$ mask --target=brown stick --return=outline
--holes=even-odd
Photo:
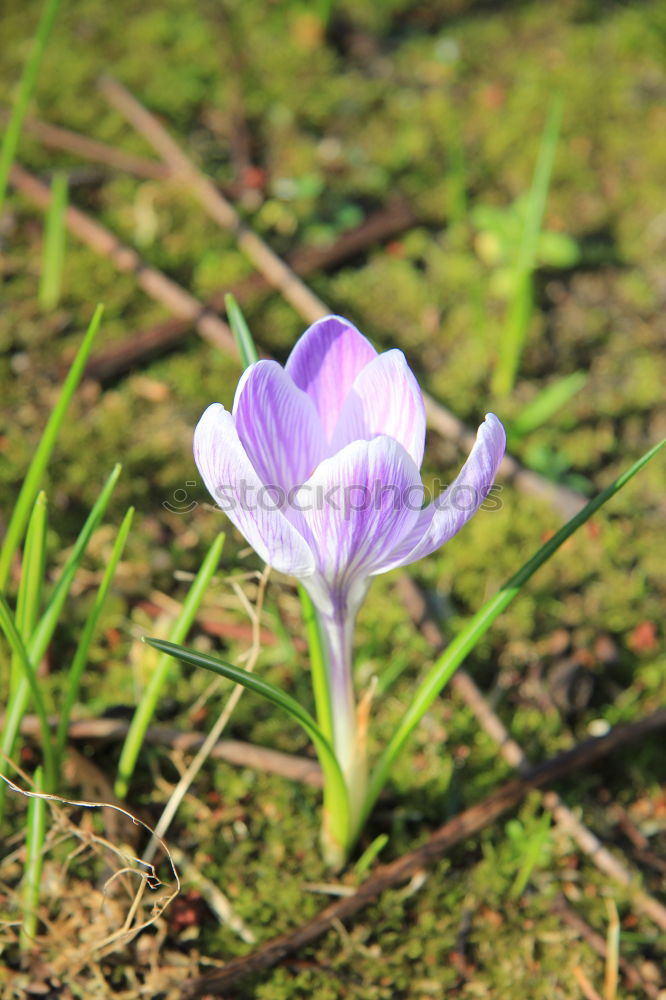
[[[277,288],[307,322],[311,323],[330,312],[325,303],[314,295],[298,277],[270,248],[266,243],[246,226],[212,181],[198,169],[173,140],[161,123],[118,82],[107,77],[100,84],[103,93],[109,101],[153,147],[177,177],[181,175],[212,219],[235,235],[238,245],[272,286]],[[522,468],[516,460],[506,455],[502,467],[501,474],[525,492],[541,497],[557,507],[569,518],[582,509],[586,501],[576,492],[547,480],[532,471]],[[464,450],[470,450],[475,440],[475,434],[437,400],[424,393],[426,413],[429,424],[443,436],[451,438]]]
[[[210,178],[201,173],[171,138],[155,117],[149,112],[117,81],[105,77],[100,83],[101,90],[110,103],[150,142],[176,177],[181,176],[212,218],[221,226],[233,233],[239,246],[271,285],[282,293],[286,300],[302,315],[312,322],[326,315],[329,311],[324,303],[311,291],[270,247],[243,223],[239,215]]]
[[[286,258],[289,264],[301,277],[337,265],[377,243],[397,235],[415,223],[415,216],[406,203],[398,201],[391,203],[387,208],[372,214],[352,231],[343,234],[330,247],[301,249]],[[173,318],[131,334],[124,339],[93,355],[86,368],[86,375],[101,380],[116,378],[138,364],[170,350],[191,331],[190,321]],[[242,305],[250,296],[270,290],[271,286],[260,273],[256,272],[228,289]],[[205,305],[212,311],[223,311],[225,307],[225,292],[214,295]]]
[[[289,754],[237,740],[225,739],[215,744],[210,756],[241,767],[248,767],[321,788],[323,783],[320,767],[317,762],[308,758]],[[74,741],[97,740],[107,741],[124,739],[130,724],[122,719],[77,719],[68,726],[68,739]],[[167,746],[182,752],[198,751],[205,739],[205,734],[184,731],[164,726],[149,726],[144,737],[148,743]],[[21,734],[38,738],[40,734],[39,718],[35,715],[25,715],[21,723]],[[0,715],[0,730],[5,719]],[[52,721],[54,730],[57,725],[57,718]]]
[[[109,258],[120,271],[134,273],[138,284],[151,297],[161,302],[175,314],[193,323],[202,337],[223,351],[238,356],[233,334],[227,324],[204,306],[192,295],[161,272],[145,264],[135,250],[123,244],[110,232],[76,207],[69,205],[65,217],[69,229],[85,243],[98,253]],[[48,187],[15,163],[10,174],[10,181],[14,187],[43,209],[48,207],[50,200],[50,191]]]
[[[247,956],[234,959],[222,968],[198,978],[185,985],[182,996],[190,1000],[209,994],[218,996],[244,976],[256,974],[272,967],[288,955],[308,945],[328,930],[335,921],[348,919],[387,890],[405,882],[418,870],[440,858],[455,845],[478,833],[504,813],[516,807],[530,791],[543,787],[579,769],[590,766],[614,751],[642,739],[666,726],[666,710],[661,710],[635,723],[615,727],[603,737],[588,740],[532,769],[524,775],[506,783],[481,802],[467,809],[435,831],[423,845],[388,864],[380,866],[373,875],[360,885],[354,895],[336,900],[296,930],[276,937]]]
[[[171,176],[171,171],[164,163],[124,151],[108,144],[90,138],[77,132],[34,119],[26,118],[23,123],[23,130],[36,138],[45,145],[69,152],[84,159],[91,160],[136,176],[150,179],[163,180]],[[10,113],[3,109],[0,113],[0,120],[7,121]]]
[[[607,849],[599,839],[571,811],[556,792],[550,791],[544,797],[544,807],[551,811],[558,826],[570,836],[578,846],[604,874],[632,892],[632,901],[636,908],[644,913],[662,930],[666,930],[666,908],[660,902],[638,887],[639,878]],[[499,718],[490,707],[470,675],[463,669],[459,669],[451,679],[451,686],[472,710],[481,726],[497,744],[504,759],[521,773],[525,773],[531,765],[522,748],[510,735]],[[428,614],[426,603],[416,584],[408,576],[404,575],[399,578],[398,584],[401,595],[410,616],[436,650],[441,651],[445,645],[443,637],[437,624]]]

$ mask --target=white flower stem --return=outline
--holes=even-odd
[[[328,656],[330,695],[332,713],[334,748],[348,788],[352,830],[356,829],[367,786],[367,758],[365,740],[360,741],[357,720],[357,713],[352,674],[352,645],[355,615],[342,613],[330,615],[319,614],[321,629],[326,641]]]

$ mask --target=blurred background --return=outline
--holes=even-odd
[[[449,634],[564,521],[569,504],[595,493],[666,433],[663,393],[666,374],[666,6],[662,2],[411,0],[142,0],[63,0],[48,44],[18,150],[17,164],[112,234],[83,240],[54,223],[60,265],[44,278],[48,226],[30,177],[12,185],[0,219],[0,511],[9,511],[63,377],[96,302],[106,306],[102,332],[47,475],[52,511],[49,544],[56,566],[116,460],[125,466],[111,509],[116,521],[129,502],[137,506],[137,520],[84,682],[81,704],[92,716],[133,705],[144,680],[137,640],[181,594],[223,521],[208,504],[191,457],[191,429],[210,400],[230,405],[240,369],[234,357],[199,337],[192,322],[173,325],[173,310],[140,287],[138,270],[118,268],[117,242],[136,249],[142,261],[220,312],[224,292],[236,293],[260,348],[283,360],[308,321],[260,279],[234,236],[211,219],[187,180],[173,175],[99,82],[111,76],[145,106],[266,243],[293,266],[330,309],[349,318],[381,348],[401,347],[425,389],[471,428],[492,408],[508,426],[511,453],[555,492],[539,498],[504,480],[501,510],[478,517],[441,553],[414,568]],[[556,751],[598,723],[629,720],[664,702],[664,472],[657,460],[550,562],[474,653],[469,667],[513,732],[535,758]],[[531,973],[508,958],[526,913],[503,896],[515,874],[516,842],[498,832],[413,905],[414,934],[392,944],[391,981],[408,997],[428,996],[429,965],[455,947],[457,906],[483,886],[486,910],[475,925],[478,973],[487,995],[508,996],[547,996],[551,974],[572,958],[561,940]],[[244,915],[277,932],[288,920],[269,890],[277,864],[285,866],[292,905],[305,908],[296,887],[301,870],[318,871],[312,833],[295,820],[306,793],[228,768],[202,775],[199,793],[225,845],[203,835],[211,872],[234,873]],[[488,790],[505,772],[491,743],[478,735],[468,712],[440,706],[395,775],[400,806],[391,819],[396,851],[449,810]],[[375,723],[377,744],[395,726],[402,695],[431,653],[397,600],[393,575],[377,582],[359,623],[359,682],[393,662],[397,683]],[[303,649],[287,637],[300,629],[292,591],[281,581],[267,604],[267,675],[305,693]],[[42,8],[35,0],[4,0],[0,14],[0,113],[6,121]],[[585,778],[578,795],[611,835],[602,793],[647,803],[664,776],[655,749],[646,748],[620,773]],[[233,652],[249,637],[245,613],[223,580],[199,616],[197,644]],[[49,654],[45,681],[57,696],[60,664],[91,599],[87,589],[114,536],[101,528],[93,540],[88,573]],[[247,697],[234,717],[231,733],[288,750],[302,750],[299,736]],[[446,482],[462,461],[455,437],[429,434],[424,476]],[[179,675],[159,712],[180,721],[208,681]],[[343,995],[304,974],[283,982],[279,972],[256,996]],[[149,809],[164,765],[151,749],[136,796]],[[232,531],[222,559],[225,573],[259,565]],[[377,960],[369,950],[361,962],[359,996],[397,995],[374,990]],[[383,948],[403,922],[387,905],[374,931]],[[422,942],[431,913],[442,913],[435,958]],[[601,913],[604,881],[590,869],[588,908]],[[232,950],[242,947],[229,931],[216,929],[203,944]],[[442,728],[461,750],[453,765],[440,760]],[[567,845],[554,842],[542,865],[566,864]],[[538,928],[549,927],[548,906],[525,902]],[[214,819],[215,797],[241,805]],[[457,979],[437,967],[437,989]],[[419,990],[403,972],[412,962]]]

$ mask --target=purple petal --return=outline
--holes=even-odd
[[[277,501],[284,499],[265,489],[239,439],[232,415],[218,402],[207,407],[196,428],[194,435],[194,457],[207,489],[249,543],[265,561],[282,572],[299,577],[311,574],[315,568],[314,557],[307,543],[277,507]]]
[[[301,515],[290,515],[308,541],[317,561],[317,569],[329,589],[330,596],[339,613],[344,613],[365,589],[367,577],[385,561],[403,536],[409,532],[418,514],[422,489],[418,468],[403,447],[391,438],[383,436],[369,441],[355,441],[322,463],[308,482],[298,492],[296,503],[303,509]]]
[[[433,552],[458,532],[477,510],[489,493],[505,451],[506,437],[502,424],[494,414],[489,413],[479,428],[474,446],[460,473],[452,485],[431,504],[421,512],[410,533],[405,535],[382,566],[375,569],[374,573],[382,572],[411,563]]]
[[[352,324],[338,316],[329,316],[318,321],[308,328],[295,345],[284,368],[296,385],[310,396],[319,414],[327,440],[330,440],[347,395],[357,375],[376,356],[376,352],[370,343]]]
[[[304,482],[328,452],[320,419],[312,402],[305,392],[295,386],[292,380],[276,362],[262,360],[246,369],[236,391],[233,414],[239,438],[261,481],[268,486],[279,486],[286,492],[294,486]]]
[[[391,437],[401,443],[419,469],[422,463],[425,441],[425,412],[421,390],[401,351],[394,349],[380,355],[365,366],[355,379],[343,408],[332,438],[332,451],[337,451],[353,440],[369,440],[381,434]]]

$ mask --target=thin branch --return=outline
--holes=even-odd
[[[374,874],[360,885],[354,895],[337,900],[294,931],[274,938],[249,955],[232,960],[220,970],[209,973],[185,985],[182,996],[188,1000],[204,996],[223,994],[240,979],[267,970],[290,954],[310,944],[328,930],[335,921],[348,919],[386,891],[405,882],[420,869],[438,860],[453,847],[478,833],[505,813],[515,808],[531,790],[542,788],[581,769],[589,767],[610,753],[636,742],[666,727],[666,710],[661,710],[635,723],[615,727],[605,736],[588,740],[561,754],[542,763],[525,774],[503,785],[481,802],[467,809],[435,831],[423,845],[388,864],[379,867]]]
[[[164,163],[124,151],[115,147],[68,129],[35,119],[26,118],[23,123],[23,131],[31,135],[47,146],[69,152],[83,159],[90,160],[130,174],[147,179],[163,180],[171,177],[171,171]],[[0,121],[6,121],[9,116],[7,111],[0,110]]]
[[[322,787],[322,774],[316,760],[289,754],[237,740],[224,739],[216,743],[209,754],[213,759],[220,759],[240,767],[248,767],[316,787]],[[68,727],[68,739],[72,741],[88,741],[92,740],[109,741],[125,739],[130,723],[124,720],[100,718],[73,720]],[[163,726],[149,726],[143,739],[153,745],[164,745],[180,752],[195,752],[201,747],[206,738],[204,734],[183,731]],[[39,737],[39,721],[36,715],[25,715],[20,728],[23,736]],[[57,717],[49,721],[55,730],[57,724]],[[0,715],[0,730],[4,720]]]

